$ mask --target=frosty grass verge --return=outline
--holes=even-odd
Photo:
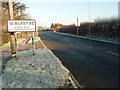
[[[4,70],[2,77],[2,87],[5,88],[57,88],[61,86],[71,86],[75,88],[77,88],[75,84],[73,82],[70,77],[69,72],[62,64],[60,60],[48,49],[39,49],[35,50],[35,55],[32,55],[32,50],[30,50],[18,52],[18,58],[17,60],[13,59],[7,62],[6,67]]]

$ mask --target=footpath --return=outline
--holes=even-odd
[[[84,39],[95,41],[100,42],[108,43],[120,45],[120,41],[118,40],[115,41],[111,40],[107,40],[100,38],[102,39],[93,37],[87,36],[81,36],[67,33],[59,32],[55,32],[53,33],[60,34],[73,37]]]
[[[3,71],[2,76],[2,88],[80,88],[80,86],[76,80],[67,68],[65,68],[60,60],[53,54],[51,50],[48,49],[37,35],[35,37],[35,55],[33,55],[33,52],[31,48],[32,48],[32,44],[31,39],[25,40],[22,43],[18,44],[17,58],[10,58],[10,60],[6,63],[5,68]]]

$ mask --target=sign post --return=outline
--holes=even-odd
[[[11,44],[11,51],[12,57],[16,57],[16,51],[15,38],[14,32],[10,32],[10,38],[11,42],[10,40]],[[12,20],[13,20],[13,13],[12,0],[9,0],[9,19]]]
[[[34,38],[34,31],[32,34],[32,45],[33,51],[33,55],[35,55],[34,51],[35,47]]]
[[[77,19],[77,35],[79,34],[79,30],[78,21],[78,17]]]
[[[78,36],[80,31],[79,30],[80,23],[78,17],[75,25],[77,27],[76,32],[76,33]]]
[[[32,39],[33,55],[34,55],[35,44],[34,43],[34,33],[36,30],[36,24],[35,20],[8,20],[8,31],[13,34],[15,32],[33,32]],[[12,41],[14,41],[14,47],[17,47],[15,45],[15,41],[17,41],[16,39]],[[15,39],[15,34],[14,37]],[[12,44],[11,46],[13,46]],[[14,50],[16,50],[15,48]],[[12,39],[11,38],[11,40],[12,40]],[[18,42],[16,42],[16,43],[17,43]]]

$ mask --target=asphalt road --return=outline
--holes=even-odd
[[[82,39],[69,36],[55,33],[54,32],[42,31],[43,32],[39,32],[39,34],[42,40],[47,47],[52,50],[55,55],[61,60],[65,67],[67,67],[78,81],[80,85],[85,87],[86,88],[118,88],[118,84],[119,74],[118,70],[119,68],[118,59],[119,55],[118,50],[118,45],[106,43],[93,41],[89,40]]]

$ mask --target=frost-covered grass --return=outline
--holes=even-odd
[[[5,48],[10,46],[10,42],[6,43],[2,46],[1,47],[1,48]],[[18,39],[17,40],[17,44],[21,43],[24,39],[25,41],[25,38],[20,38]]]
[[[35,51],[35,55],[32,55],[32,50],[28,50],[19,52],[18,51],[17,60],[15,58],[11,59],[7,63],[2,76],[2,87],[5,88],[58,88],[62,86],[74,87],[75,88],[76,86],[73,82],[71,78],[70,79],[69,71],[64,67],[59,59],[48,49],[38,49],[36,50]]]

